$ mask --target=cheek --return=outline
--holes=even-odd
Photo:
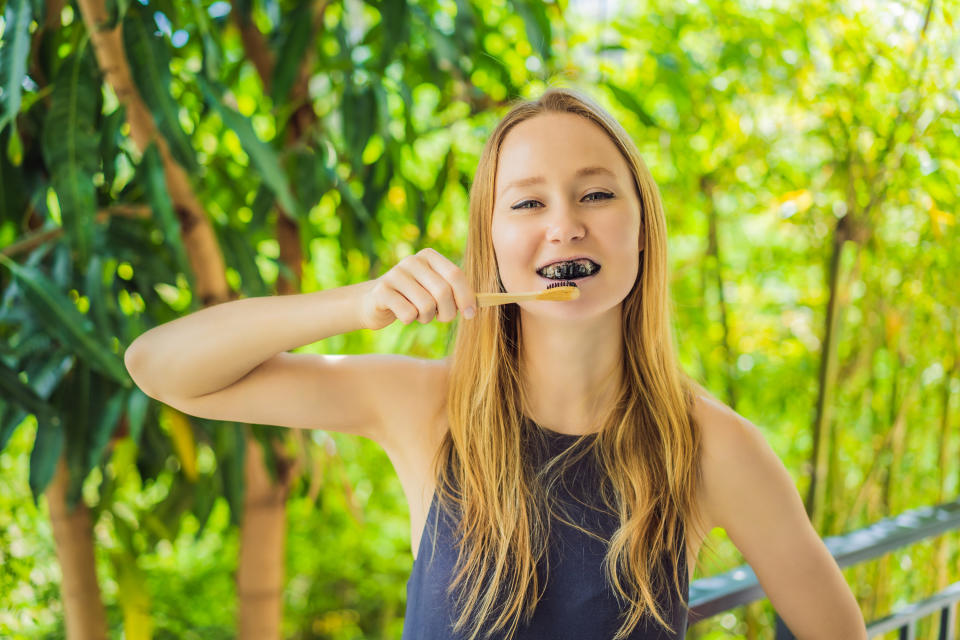
[[[531,235],[523,230],[522,226],[518,225],[500,222],[494,222],[492,229],[492,240],[495,251],[501,264],[510,264],[523,259],[528,249],[527,245],[531,242]]]

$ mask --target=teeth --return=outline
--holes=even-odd
[[[583,277],[592,275],[599,270],[599,266],[586,259],[570,261],[551,264],[538,271],[539,274],[547,278],[560,279],[567,279]]]

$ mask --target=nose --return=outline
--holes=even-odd
[[[548,224],[547,239],[551,242],[557,242],[562,243],[582,238],[585,234],[585,226],[577,214],[575,207],[565,206],[559,206],[554,208],[553,212],[548,219]]]

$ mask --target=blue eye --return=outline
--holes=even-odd
[[[610,193],[597,191],[599,192],[592,192],[583,197],[584,199],[597,195],[606,197],[596,199],[589,200],[593,201],[611,199],[615,196]],[[535,203],[540,204],[537,200],[525,200],[511,207],[511,209],[523,209],[532,208],[523,206],[530,203]]]

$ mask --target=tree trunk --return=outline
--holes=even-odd
[[[66,500],[69,474],[65,461],[61,456],[53,479],[45,493],[49,507],[57,557],[62,571],[61,589],[67,638],[71,640],[105,640],[107,636],[106,618],[96,573],[91,521],[89,511],[81,498],[73,512],[68,511]]]
[[[718,224],[716,207],[713,196],[714,188],[713,180],[708,176],[703,176],[700,181],[700,185],[708,200],[708,245],[706,253],[713,260],[715,281],[722,329],[722,343],[724,356],[725,374],[725,383],[727,395],[726,401],[732,409],[736,410],[737,406],[736,386],[734,380],[736,372],[736,357],[731,345],[730,324],[723,286],[723,280],[721,250],[718,237]],[[706,291],[706,283],[703,290]]]
[[[810,481],[805,502],[806,511],[815,529],[821,532],[824,512],[823,506],[826,488],[826,477],[828,469],[828,446],[830,435],[828,430],[832,428],[832,409],[837,367],[836,358],[840,324],[839,320],[842,312],[841,295],[845,280],[843,276],[843,252],[848,240],[852,240],[853,228],[852,214],[848,214],[838,221],[834,234],[833,245],[828,274],[829,296],[821,354],[816,411],[812,437],[813,448],[808,466]]]
[[[286,526],[285,507],[292,475],[282,464],[280,481],[275,483],[267,472],[263,457],[263,451],[253,436],[247,434],[244,464],[245,489],[237,579],[238,601],[238,631],[240,640],[266,640],[279,638],[282,618],[282,597],[284,578],[284,557]]]

